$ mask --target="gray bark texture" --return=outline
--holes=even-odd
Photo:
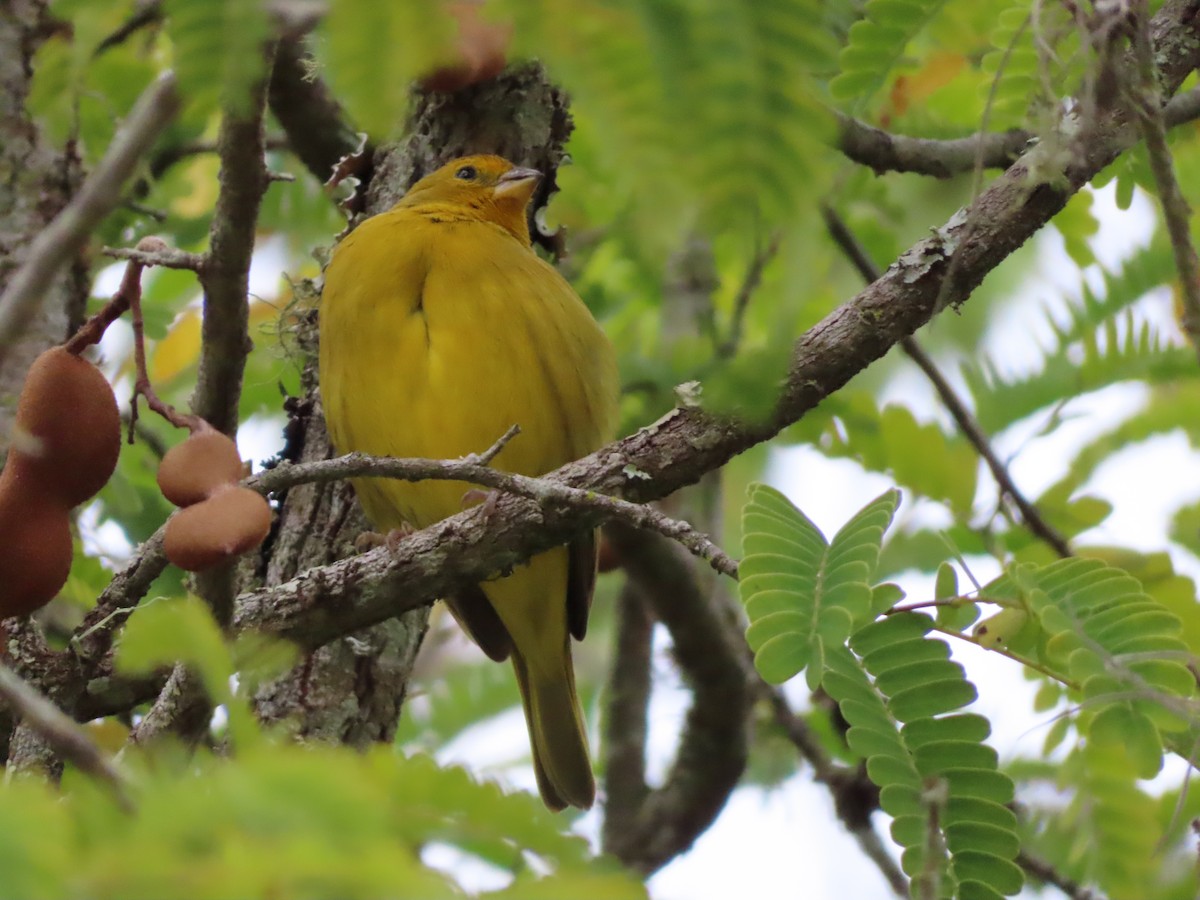
[[[82,178],[81,164],[72,147],[58,148],[48,143],[27,112],[26,105],[32,82],[32,59],[39,46],[53,33],[54,25],[42,0],[8,0],[0,6],[0,294],[23,260],[32,238],[42,231],[70,199]],[[71,327],[81,321],[88,293],[88,272],[84,260],[77,260],[56,278],[38,313],[0,368],[0,455],[7,448],[16,399],[32,360],[49,346],[65,339]]]

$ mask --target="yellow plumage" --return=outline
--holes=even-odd
[[[417,183],[396,207],[363,223],[337,247],[326,273],[321,306],[320,379],[323,404],[333,443],[339,450],[396,456],[454,458],[485,450],[515,423],[522,430],[492,462],[498,469],[537,476],[589,453],[611,437],[615,423],[616,369],[610,344],[570,285],[531,249],[524,213],[538,176],[491,155],[456,160]],[[459,621],[490,657],[511,657],[522,693],[540,791],[549,807],[591,806],[595,791],[570,660],[570,635],[583,638],[594,575],[594,535],[539,555],[507,577],[493,579],[448,600]],[[423,527],[461,511],[469,485],[460,482],[365,479],[354,484],[365,511],[377,528]]]

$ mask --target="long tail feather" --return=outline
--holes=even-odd
[[[515,651],[512,657],[531,741],[535,771],[540,792],[547,806],[556,811],[569,805],[585,809],[590,808],[595,799],[595,787],[581,712],[575,689],[569,646],[564,646],[563,671],[555,673],[531,671],[520,653]]]

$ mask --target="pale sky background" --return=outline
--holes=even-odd
[[[686,853],[650,880],[653,900],[720,900],[741,896],[762,900],[886,900],[894,895],[837,820],[829,795],[805,769],[776,789],[743,788],[736,791],[715,825]],[[1200,496],[1200,464],[1181,432],[1129,448],[1103,466],[1085,490],[1114,504],[1113,515],[1079,542],[1110,542],[1145,550],[1169,549],[1179,571],[1200,577],[1200,561],[1167,541],[1170,512]],[[995,445],[1023,492],[1033,497],[1065,473],[1069,449],[1106,430],[1140,407],[1145,391],[1138,385],[1119,385],[1070,403],[1072,419],[1048,437],[1036,437],[1044,412],[994,438]],[[989,331],[981,351],[1003,359],[1008,372],[1037,368],[1039,343],[1050,344],[1044,309],[1063,293],[1078,296],[1077,271],[1052,228],[1039,234],[1035,264],[1001,320]],[[809,447],[774,452],[765,480],[785,492],[829,536],[863,505],[891,486],[887,477],[865,472],[850,460],[828,460]],[[1009,660],[954,642],[953,651],[979,689],[980,698],[971,708],[989,717],[995,727],[991,741],[1004,760],[1019,752],[1036,756],[1054,713],[1032,713],[1033,687]],[[460,762],[500,778],[507,785],[535,790],[531,768],[509,764],[527,754],[527,738],[520,712],[516,709],[467,731],[438,754],[442,762]],[[1096,193],[1094,208],[1102,226],[1092,245],[1103,265],[1116,269],[1127,255],[1150,239],[1154,212],[1150,200],[1139,193],[1127,213],[1116,210],[1111,187]],[[650,711],[650,778],[662,777],[690,697],[675,677],[655,691]],[[922,375],[912,366],[891,381],[884,400],[904,401],[922,420],[950,421]],[[473,888],[501,887],[499,874],[444,847],[431,847],[425,856],[430,864],[455,870]],[[242,454],[259,462],[279,449],[278,421],[250,421],[238,433]],[[273,296],[284,261],[281,242],[268,242],[256,253],[250,292]],[[1136,313],[1164,334],[1176,334],[1170,295],[1164,289],[1139,300]],[[897,579],[912,601],[932,597],[932,577],[910,572]],[[967,560],[980,583],[998,575],[998,565],[988,557]],[[594,810],[579,821],[578,831],[598,843],[599,811]],[[103,297],[117,287],[120,267],[104,271],[95,290]],[[127,550],[112,532],[96,536],[106,551],[118,556]],[[104,344],[115,357],[128,342],[128,334],[114,332]],[[656,672],[672,674],[665,640],[659,641]],[[807,703],[802,677],[788,688],[796,709]],[[979,478],[981,496],[995,498],[995,485],[986,471]],[[906,496],[899,515],[926,515],[932,508],[913,512]],[[888,845],[886,818],[877,813],[877,827]],[[957,381],[953,365],[946,372]],[[1181,768],[1168,769],[1177,779]]]

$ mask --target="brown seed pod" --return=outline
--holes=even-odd
[[[70,572],[73,550],[67,507],[58,498],[45,494],[45,485],[26,459],[12,452],[0,480],[0,618],[25,615],[43,606],[56,596],[66,582]]]
[[[214,430],[197,431],[166,453],[158,469],[157,482],[164,496],[176,506],[185,507],[199,503],[223,486],[235,484],[243,477],[243,466],[235,442],[227,436]]]
[[[261,495],[247,488],[233,486],[220,488],[206,500],[180,510],[168,521],[164,537],[164,551],[170,562],[185,570],[197,572],[226,561],[259,545],[265,538],[270,528],[271,514],[269,504]]]
[[[59,346],[43,352],[32,364],[19,398],[16,419],[17,432],[10,457],[24,457],[28,463],[26,471],[39,481],[46,493],[59,499],[66,508],[71,508],[91,498],[106,484],[116,467],[120,445],[120,417],[112,388],[101,372],[91,363]]]

